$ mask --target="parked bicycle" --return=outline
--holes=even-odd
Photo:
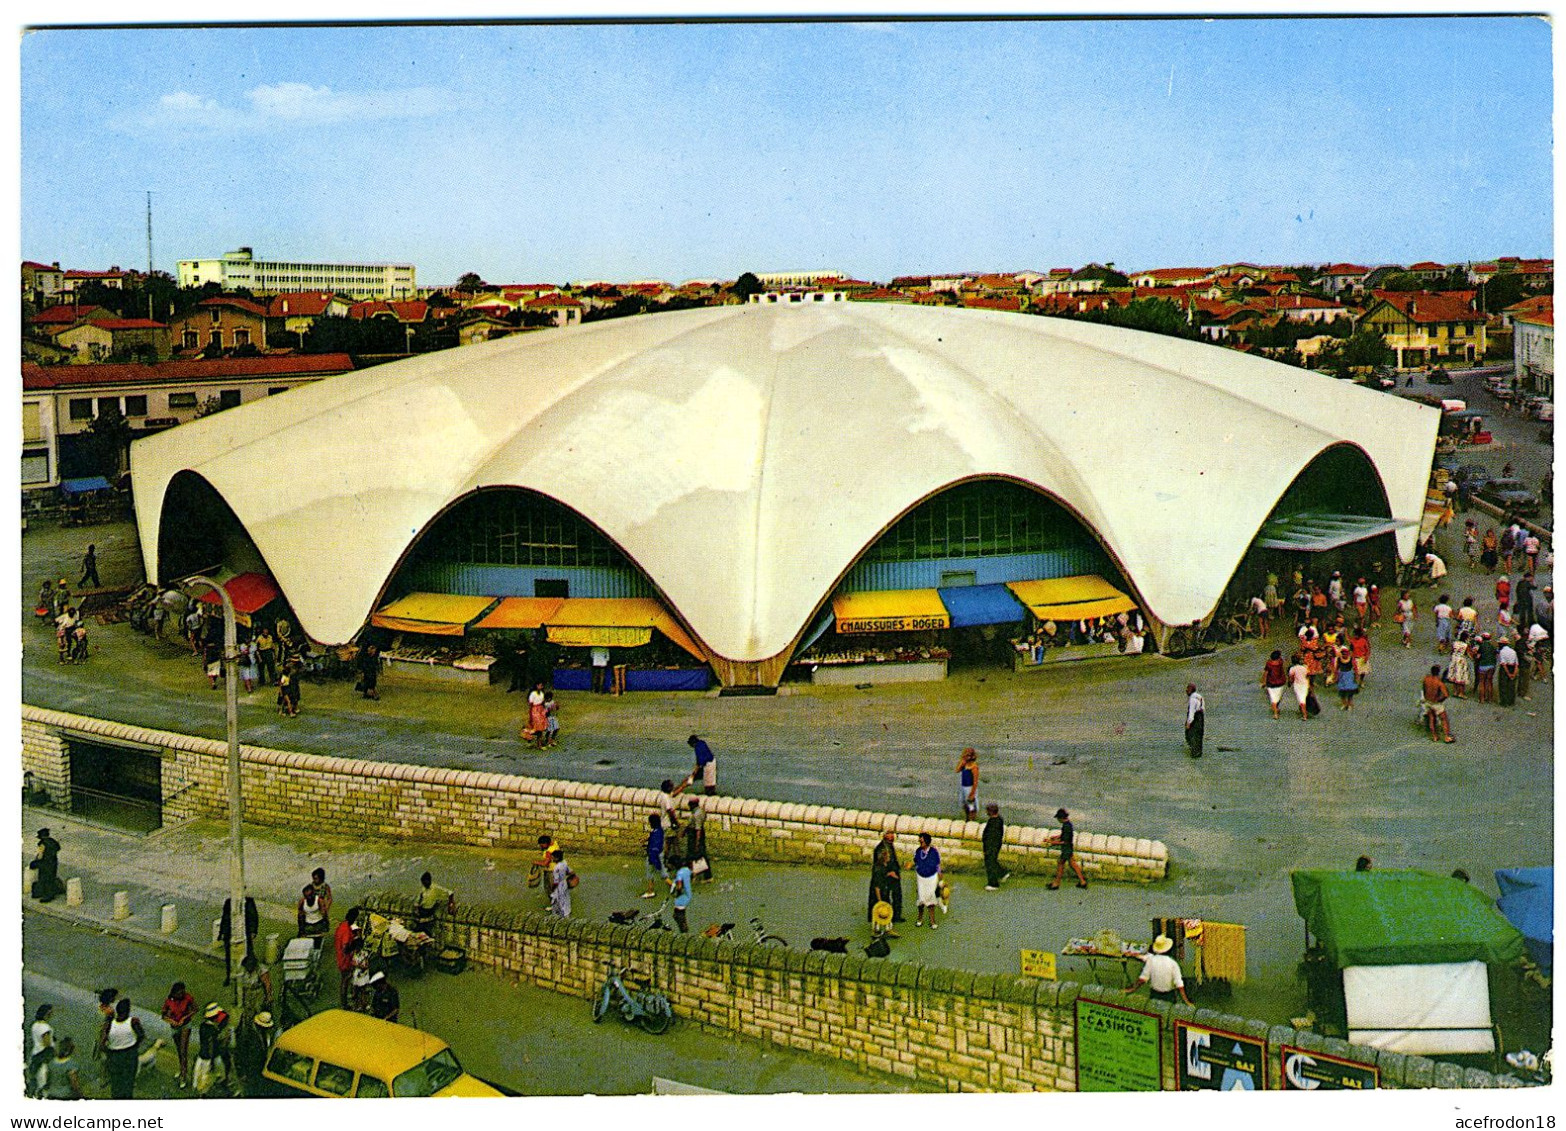
[[[715,924],[703,933],[719,941],[748,944],[775,948],[788,946],[787,940],[781,936],[768,932],[759,917],[752,916],[749,921],[751,932],[751,937],[736,937],[734,931],[736,924],[732,922]]]
[[[617,1008],[625,1022],[634,1024],[651,1034],[661,1034],[669,1028],[673,1019],[672,1009],[667,998],[647,983],[628,976],[628,970],[611,965],[593,1004],[593,1022],[599,1023],[611,1007]]]
[[[612,912],[608,916],[610,923],[641,929],[670,931],[676,929],[663,917],[671,901],[671,895],[666,895],[656,909],[646,912],[639,912],[634,909]]]
[[[1210,629],[1199,621],[1194,621],[1187,625],[1178,626],[1170,631],[1165,651],[1168,656],[1177,657],[1210,653],[1213,649],[1213,644],[1209,642]]]

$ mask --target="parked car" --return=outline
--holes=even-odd
[[[1513,514],[1526,515],[1538,513],[1540,506],[1540,499],[1518,479],[1493,479],[1487,481],[1475,491],[1477,497]]]
[[[262,1095],[289,1097],[346,1097],[503,1096],[501,1089],[466,1073],[444,1040],[419,1030],[348,1011],[328,1009],[284,1031],[270,1050],[262,1075]]]

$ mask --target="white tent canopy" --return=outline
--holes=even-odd
[[[1402,556],[1411,554],[1439,415],[1435,410],[1331,378],[1204,344],[1059,319],[995,312],[878,303],[732,306],[614,320],[425,355],[321,382],[136,441],[130,459],[147,576],[158,577],[159,533],[170,480],[187,470],[207,480],[244,525],[310,636],[329,643],[349,639],[362,626],[406,549],[447,506],[482,486],[517,485],[551,496],[599,527],[646,573],[674,611],[715,656],[756,662],[786,651],[864,549],[904,512],[945,487],[975,477],[1008,477],[1054,496],[1095,532],[1154,618],[1173,625],[1207,615],[1278,498],[1317,455],[1341,443],[1362,449],[1385,488]]]

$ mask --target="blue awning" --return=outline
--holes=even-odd
[[[91,477],[61,480],[60,490],[67,495],[86,493],[102,490],[111,490],[111,485],[103,476]]]
[[[1003,583],[982,585],[945,587],[936,591],[949,612],[952,628],[1023,622],[1028,612]]]
[[[1506,919],[1523,934],[1530,957],[1549,975],[1553,971],[1553,867],[1498,870],[1494,873],[1501,895],[1496,905]]]

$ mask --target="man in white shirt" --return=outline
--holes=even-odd
[[[1185,737],[1190,757],[1199,759],[1202,755],[1205,726],[1205,701],[1194,684],[1188,684],[1186,690],[1188,697],[1185,727]]]
[[[609,651],[607,647],[596,646],[591,649],[591,693],[604,693],[606,689],[606,679],[609,663]]]
[[[1188,1005],[1192,1004],[1185,991],[1182,972],[1178,963],[1168,954],[1174,944],[1168,936],[1160,935],[1153,941],[1152,952],[1145,956],[1143,971],[1137,981],[1123,991],[1126,995],[1133,993],[1144,984],[1148,985],[1151,1000],[1174,1001],[1177,997]]]

